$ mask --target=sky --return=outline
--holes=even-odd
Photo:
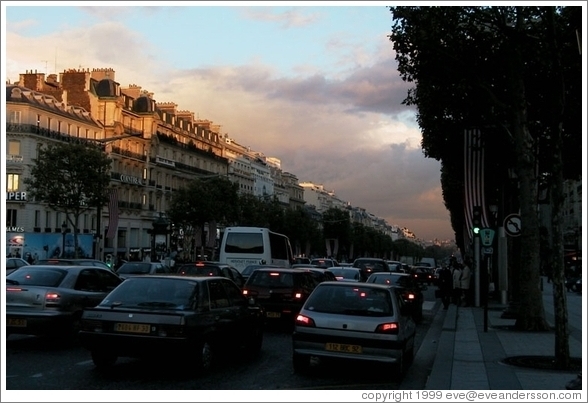
[[[402,81],[398,72],[392,42],[388,39],[393,19],[385,2],[141,2],[139,7],[132,2],[20,2],[2,1],[3,79],[15,82],[27,69],[50,74],[73,68],[111,68],[115,70],[115,79],[123,88],[135,84],[152,93],[156,102],[173,102],[182,110],[194,112],[196,117],[221,125],[221,132],[244,146],[281,160],[282,170],[295,174],[301,182],[311,182],[322,185],[341,199],[386,220],[389,224],[407,228],[421,239],[454,239],[449,216],[442,199],[439,162],[425,157],[420,146],[421,138],[414,108],[401,105],[411,85]]]

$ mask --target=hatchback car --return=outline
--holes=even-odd
[[[83,309],[94,306],[101,302],[103,298],[123,281],[110,270],[99,267],[76,266],[38,265],[32,265],[19,268],[6,277],[6,327],[7,335],[12,334],[46,335],[55,334],[75,335],[79,327],[79,322],[82,315]]]
[[[118,357],[152,358],[167,357],[185,359],[184,367],[194,368],[198,373],[206,373],[212,366],[216,355],[228,351],[239,355],[242,348],[252,355],[257,354],[262,348],[264,315],[261,307],[246,299],[232,280],[220,277],[138,276],[127,279],[97,306],[84,311],[79,337],[83,346],[90,351],[93,362],[98,368],[107,368],[115,364]]]
[[[421,283],[426,283],[429,285],[433,284],[435,282],[434,275],[432,269],[424,267],[416,267],[414,265],[411,271],[411,276],[417,281]]]
[[[6,275],[10,274],[12,272],[18,268],[22,266],[28,266],[29,264],[27,261],[21,258],[6,258]]]
[[[361,269],[365,278],[368,278],[372,273],[377,272],[389,272],[390,270],[386,260],[378,258],[358,258],[354,260],[353,267]]]
[[[252,264],[254,265],[249,265],[245,267],[241,273],[241,274],[243,276],[245,283],[247,280],[253,272],[259,268],[281,268],[282,266],[271,265],[263,264]]]
[[[210,261],[200,261],[193,263],[187,263],[183,264],[178,267],[177,274],[183,276],[215,276],[228,278],[235,282],[238,287],[242,288],[245,282],[243,276],[239,273],[237,269],[227,264]]]
[[[166,266],[159,262],[143,262],[127,262],[122,265],[118,268],[116,272],[120,277],[124,279],[132,276],[143,275],[167,274],[171,273],[170,267]]]
[[[293,336],[293,366],[295,371],[304,372],[309,369],[312,357],[316,357],[320,360],[340,359],[384,364],[391,367],[396,378],[401,377],[414,355],[416,325],[410,314],[410,310],[394,287],[371,283],[354,283],[337,281],[320,283],[315,289],[305,303],[296,318]]]
[[[310,294],[319,282],[316,277],[316,275],[305,269],[267,268],[259,268],[252,273],[243,287],[243,295],[252,298],[262,306],[264,307],[266,318],[270,320],[284,320],[293,321],[296,315]]]
[[[368,283],[384,284],[396,287],[398,292],[400,293],[404,300],[411,308],[413,318],[416,322],[420,322],[423,317],[423,309],[424,296],[422,292],[422,285],[416,282],[409,274],[392,272],[381,272],[379,273],[373,273],[367,280]]]

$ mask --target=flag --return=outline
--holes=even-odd
[[[464,187],[465,195],[464,208],[466,228],[466,239],[471,232],[473,224],[472,221],[474,206],[481,206],[481,221],[482,227],[489,227],[485,206],[484,177],[484,148],[481,133],[479,129],[473,129],[471,130],[465,130],[464,137]]]
[[[108,230],[106,236],[108,238],[114,238],[117,232],[118,226],[119,211],[118,206],[118,192],[116,188],[111,188],[109,192],[109,202],[108,206],[109,212],[109,219]]]

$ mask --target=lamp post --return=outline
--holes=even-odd
[[[158,252],[165,253],[167,246],[167,239],[169,220],[163,217],[163,213],[159,213],[159,217],[152,223],[153,229],[147,231],[151,236],[151,261],[158,261],[157,256]]]

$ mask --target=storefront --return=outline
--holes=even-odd
[[[26,232],[24,228],[20,227],[6,227],[6,255],[15,257],[19,256],[26,259],[30,255],[35,260],[59,257],[62,258],[75,258],[75,242],[73,233],[52,233]],[[77,238],[78,243],[77,258],[92,258],[93,246],[93,236],[90,234],[78,234]]]

